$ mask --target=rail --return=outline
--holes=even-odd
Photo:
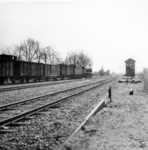
[[[0,110],[4,110],[10,107],[15,106],[26,103],[31,102],[37,99],[43,98],[49,96],[58,94],[64,92],[72,90],[83,87],[94,84],[105,81],[106,80],[102,80],[102,81],[95,82],[83,85],[72,88],[70,88],[59,91],[47,94],[35,97],[28,99],[23,100],[21,101],[13,102],[8,104],[2,105],[0,105]]]
[[[64,81],[55,81],[46,83],[36,84],[27,85],[23,86],[25,85],[22,86],[12,87],[0,89],[0,92],[6,92],[11,91],[24,89],[29,88],[34,88],[44,86],[53,85],[67,83],[74,82],[82,80],[83,79],[79,79],[75,80],[70,80],[66,81],[68,80]]]
[[[49,108],[58,103],[68,99],[69,98],[73,96],[75,96],[82,93],[95,88],[102,85],[110,82],[116,79],[111,79],[109,80],[104,82],[96,85],[90,88],[88,88],[84,90],[82,90],[74,94],[69,95],[62,98],[60,98],[55,101],[48,103],[36,108],[30,110],[15,116],[9,118],[4,120],[0,121],[0,126],[4,126],[15,123],[16,122],[26,117],[30,116],[39,112],[43,110],[47,110],[45,109]]]

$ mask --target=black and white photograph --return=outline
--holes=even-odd
[[[148,150],[148,0],[0,0],[0,150]]]

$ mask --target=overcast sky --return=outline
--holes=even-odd
[[[80,51],[82,50],[92,58],[93,64],[93,71],[99,71],[103,65],[105,70],[109,69],[117,73],[125,73],[125,60],[132,57],[136,62],[136,72],[142,71],[144,67],[148,67],[148,1],[140,0],[134,1],[136,0],[112,0],[82,1],[72,0],[66,1],[62,0],[50,1],[36,1],[28,2],[24,0],[24,2],[19,2],[9,0],[9,2],[0,2],[0,45],[7,46],[18,44],[27,39],[32,38],[40,42],[42,47],[51,46],[61,53],[62,58],[64,59],[67,53],[71,51]]]

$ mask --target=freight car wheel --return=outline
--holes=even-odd
[[[15,80],[12,80],[13,85],[15,82]]]
[[[20,83],[23,83],[24,81],[23,77],[21,80],[20,78]]]
[[[54,81],[57,81],[57,78],[54,78]]]
[[[49,81],[49,78],[45,78],[46,81]]]
[[[0,83],[1,85],[4,84],[4,79],[0,79]]]
[[[29,82],[29,78],[26,78],[26,82],[28,83]]]

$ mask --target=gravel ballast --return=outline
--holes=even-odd
[[[112,87],[112,98],[113,102],[107,105],[109,106],[105,108],[100,112],[93,117],[91,119],[87,124],[85,127],[85,130],[79,132],[78,136],[74,138],[68,143],[67,144],[67,148],[66,146],[65,150],[69,149],[72,150],[142,150],[140,149],[147,150],[148,148],[148,95],[145,93],[143,81],[142,83],[133,84],[129,83],[116,83],[114,87],[113,89]],[[134,95],[129,95],[129,92],[131,88],[134,90]]]
[[[57,85],[50,85],[41,87],[31,88],[19,90],[6,92],[0,93],[0,105],[9,104],[7,103],[15,102],[20,100],[24,100],[30,98],[42,95],[54,92],[62,90],[69,88],[70,88],[82,85],[89,83],[94,82],[94,80],[82,80],[84,81],[70,83],[66,83]],[[101,80],[103,79],[98,79],[98,81]]]
[[[0,135],[0,149],[9,149],[14,150],[18,149],[23,150],[31,150],[29,149],[36,150],[53,150],[58,149],[58,148],[68,137],[83,120],[96,104],[105,95],[109,87],[109,86],[113,84],[113,82],[102,86],[95,89],[73,97],[68,99],[66,102],[60,104],[60,107],[56,109],[51,109],[48,111],[42,112],[41,115],[37,116],[33,119],[29,121],[26,122],[31,124],[23,126],[17,127],[14,129],[18,131],[17,132],[4,134],[5,135]]]

